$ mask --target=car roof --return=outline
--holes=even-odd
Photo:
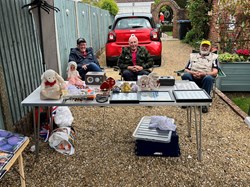
[[[145,17],[152,18],[152,14],[150,13],[140,13],[136,12],[138,13],[127,13],[117,14],[115,17],[115,19],[118,19],[124,17],[136,16],[140,16]]]

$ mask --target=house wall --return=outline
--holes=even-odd
[[[130,2],[126,3],[117,3],[118,7],[119,7],[119,11],[118,14],[125,13],[140,12],[147,13],[151,13],[151,4],[154,2]]]

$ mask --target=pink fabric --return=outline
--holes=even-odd
[[[76,70],[72,71],[68,71],[68,76],[67,80],[68,80],[70,84],[80,86],[82,86],[84,83],[80,78],[79,72]]]
[[[132,52],[132,60],[134,67],[136,64],[136,58],[137,52],[135,51],[136,52]]]
[[[82,86],[83,86],[84,83],[80,78],[76,77],[71,77],[69,78],[68,79],[69,83],[73,85]]]

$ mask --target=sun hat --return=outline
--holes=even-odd
[[[207,40],[203,40],[201,43],[201,45],[206,44],[210,46],[211,46],[211,42]]]
[[[78,38],[77,40],[77,44],[84,43],[86,43],[86,40],[83,38]]]

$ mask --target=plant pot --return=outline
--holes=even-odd
[[[220,65],[223,71],[226,75],[226,77],[224,77],[218,78],[218,81],[216,81],[216,87],[222,91],[240,91],[238,92],[246,91],[250,91],[250,62],[231,62],[229,63],[221,63]]]

